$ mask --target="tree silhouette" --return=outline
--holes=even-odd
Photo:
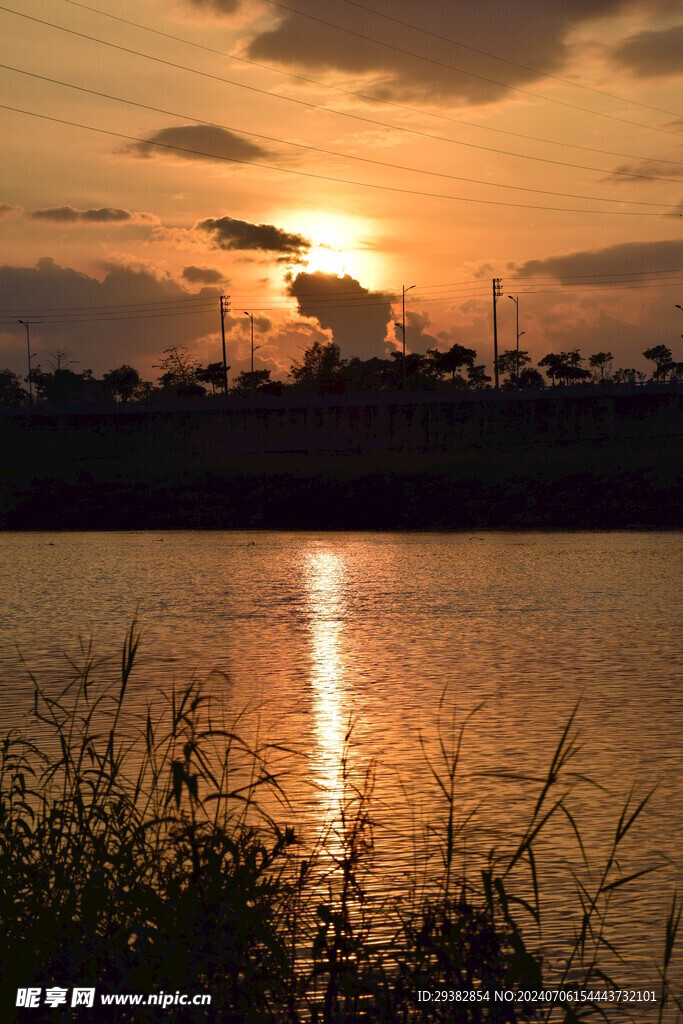
[[[608,375],[613,358],[612,352],[599,352],[589,356],[589,364],[592,369],[600,371],[600,382],[604,383],[606,372]]]
[[[665,380],[668,372],[671,370],[673,363],[671,350],[666,346],[662,344],[646,349],[642,354],[646,359],[654,361],[656,365],[652,375],[653,380],[659,382]]]
[[[261,391],[272,383],[270,379],[271,371],[267,369],[252,371],[242,371],[235,379],[232,386],[234,392],[243,393],[241,394],[257,391]]]
[[[203,384],[211,385],[213,395],[217,390],[225,392],[225,371],[222,361],[210,362],[206,367],[199,366],[196,371],[196,380]],[[226,367],[229,371],[230,366]]]
[[[350,391],[379,391],[396,383],[396,366],[393,360],[374,357],[364,361],[357,357],[352,357],[342,370],[346,389]]]
[[[105,389],[103,382],[95,379],[91,369],[86,369],[80,375],[68,369],[57,369],[52,373],[44,373],[39,365],[31,370],[30,379],[36,390],[37,399],[53,405],[68,405],[86,403],[100,403],[104,397]]]
[[[643,383],[646,378],[646,374],[642,371],[638,371],[634,368],[618,368],[614,373],[612,379],[614,383],[621,384],[629,384],[633,385],[637,383]]]
[[[531,358],[526,350],[520,350],[519,353],[515,350],[507,350],[498,356],[498,365],[499,373],[507,376],[506,386],[517,386],[517,368],[518,362],[520,368],[531,362]]]
[[[516,387],[526,390],[541,389],[546,386],[542,375],[535,367],[526,367],[520,371],[519,378]]]
[[[122,364],[121,366],[106,373],[103,378],[104,385],[110,390],[114,397],[124,404],[132,399],[135,395],[141,383],[140,375],[136,369],[127,364]]]
[[[427,354],[434,372],[438,377],[442,377],[446,374],[451,373],[451,383],[455,384],[455,375],[463,366],[472,367],[477,355],[476,350],[467,348],[459,344],[455,344],[445,352],[435,349],[428,350]]]
[[[590,377],[590,371],[579,365],[584,361],[577,348],[569,352],[549,353],[540,360],[537,365],[544,368],[553,385],[557,382],[564,383],[575,383],[587,381]]]
[[[152,364],[163,371],[158,380],[162,388],[174,391],[177,395],[185,397],[205,394],[205,389],[199,384],[197,376],[199,365],[195,359],[189,356],[189,352],[186,346],[172,346],[163,350],[164,358],[160,364]]]
[[[339,346],[332,342],[324,344],[317,340],[304,352],[303,361],[294,360],[291,365],[290,374],[295,384],[305,389],[317,390],[323,393],[332,393],[343,390],[344,384],[342,370],[346,364],[341,360]]]
[[[486,389],[490,384],[492,379],[485,371],[485,366],[482,364],[468,366],[468,388],[475,390]]]
[[[544,369],[553,387],[556,383],[563,364],[562,354],[556,353],[548,353],[536,364]]]
[[[28,397],[27,392],[23,389],[20,377],[8,369],[0,370],[0,408],[10,408],[19,406],[25,403]]]

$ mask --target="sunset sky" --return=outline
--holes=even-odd
[[[407,296],[407,346],[413,351],[467,344],[492,368],[492,276],[503,278],[498,314],[500,349],[515,346],[515,305],[507,296],[519,296],[521,342],[535,362],[548,352],[579,347],[584,355],[610,349],[618,366],[647,368],[641,350],[663,342],[681,359],[683,274],[683,5],[675,0],[482,0],[478,3],[393,0],[114,0],[5,0],[0,8],[2,159],[0,163],[0,365],[26,375],[25,332],[18,319],[30,320],[34,363],[49,369],[52,351],[68,350],[74,369],[104,372],[126,361],[154,381],[163,347],[184,344],[204,363],[221,359],[219,295],[230,294],[232,311],[225,321],[231,377],[249,367],[249,311],[255,315],[256,365],[282,378],[312,340],[335,338],[343,357],[385,355],[400,344],[393,321],[401,318],[400,288],[415,285]]]

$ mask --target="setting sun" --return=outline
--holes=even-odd
[[[342,250],[338,250],[326,245],[319,245],[311,248],[307,255],[306,266],[309,273],[320,272],[336,275],[341,278],[347,273],[356,276],[349,268],[349,264],[354,260],[349,258],[350,254]]]

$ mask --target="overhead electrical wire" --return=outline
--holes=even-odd
[[[0,108],[54,123],[90,131],[96,133],[194,156],[208,157],[212,159],[235,164],[257,166],[278,172],[330,182],[419,197],[442,199],[450,201],[553,212],[580,213],[594,215],[648,217],[660,217],[664,214],[639,211],[605,210],[543,206],[534,204],[514,203],[501,200],[481,199],[429,192],[378,183],[362,182],[330,175],[324,175],[312,172],[289,168],[254,160],[223,156],[187,147],[183,147],[144,138],[48,115],[0,103]]]
[[[393,124],[358,114],[338,110],[243,83],[127,47],[0,5],[0,10],[14,15],[99,44],[207,79],[220,82],[263,95],[271,99],[275,97],[284,101],[312,109],[415,136],[454,145],[542,163],[639,179],[665,181],[680,184],[678,179],[617,169],[600,168],[505,150],[457,140],[423,131]]]
[[[362,4],[356,0],[342,0],[342,2],[376,16],[444,42],[514,67],[575,88],[618,101],[676,117],[683,117],[680,113],[661,108],[644,102],[622,96],[561,77],[484,50],[458,40],[429,30],[424,27],[403,20]],[[65,2],[74,3],[74,0],[65,0]]]
[[[23,310],[28,313],[54,312],[67,308],[69,312],[86,311],[103,311],[130,310],[139,309],[143,312],[152,308],[172,310],[173,306],[187,305],[191,303],[197,305],[211,301],[213,307],[220,296],[217,294],[209,297],[198,296],[166,301],[162,300],[153,301],[146,303],[118,303],[94,305],[61,307],[57,306],[35,307],[28,309],[24,307],[7,307],[0,310],[1,315]]]
[[[6,317],[20,312],[32,316],[43,316],[57,314],[103,313],[138,310],[143,313],[150,311],[175,311],[172,307],[187,305],[205,306],[208,311],[215,311],[216,300],[221,298],[220,293],[208,296],[198,295],[166,300],[158,300],[142,303],[115,303],[80,306],[0,307],[0,317]],[[626,272],[603,272],[598,274],[562,275],[561,280],[550,274],[534,274],[532,278],[507,275],[505,280],[514,283],[524,281],[530,284],[540,280],[542,288],[547,286],[543,282],[558,283],[572,291],[581,283],[591,288],[608,287],[621,284],[637,284],[640,278],[661,275],[668,277],[683,275],[683,267],[654,270],[639,269]],[[351,290],[320,292],[299,291],[295,294],[266,293],[266,299],[286,299],[309,303],[321,303],[340,299],[374,300],[378,304],[397,301],[402,297],[400,292],[390,292],[379,289],[365,291]],[[489,292],[489,281],[480,277],[460,281],[435,284],[418,284],[414,296],[406,296],[406,302],[439,301],[459,296],[453,294],[453,289],[469,289],[466,299],[473,294],[472,286],[480,286]],[[264,297],[263,293],[232,292],[230,299],[241,304],[253,303]],[[427,296],[423,293],[448,288],[451,294]],[[627,283],[622,280],[627,277],[636,279]],[[576,284],[564,285],[567,280],[576,281]],[[617,278],[614,281],[598,279]]]
[[[553,97],[544,96],[538,93],[465,70],[435,59],[378,39],[371,38],[362,33],[328,21],[318,16],[292,8],[278,0],[266,0],[273,6],[352,36],[391,50],[405,56],[410,56],[430,64],[515,92],[586,113],[593,116],[606,118],[635,127],[680,137],[681,133],[657,126],[648,125],[612,114],[582,107],[576,104]],[[683,115],[675,114],[678,118]]]
[[[125,313],[121,315],[100,313],[78,316],[66,309],[62,317],[52,314],[36,315],[35,311],[24,313],[31,318],[31,324],[37,326],[52,326],[97,323],[113,323],[125,320],[142,320],[172,316],[218,314],[216,309],[143,313]],[[387,306],[388,298],[364,302],[333,302],[326,304],[319,302],[301,303],[297,298],[299,316],[308,317],[317,315],[316,311],[354,310],[362,311],[370,307]],[[571,294],[590,292],[600,289],[640,291],[655,288],[680,287],[681,281],[656,282],[613,284],[609,283],[571,286]],[[409,300],[413,304],[419,304],[477,299],[490,299],[490,292],[487,287],[484,291],[475,291],[465,294],[426,297],[419,294]],[[518,295],[566,294],[565,288],[520,288]],[[291,308],[291,302],[257,307],[259,313]],[[0,326],[15,325],[17,317],[4,319],[0,312]],[[302,305],[316,306],[309,312],[303,311]],[[398,294],[394,301],[399,300]]]
[[[101,98],[147,110],[229,132],[300,149],[340,159],[367,163],[376,166],[490,187],[574,199],[670,209],[671,203],[632,200],[570,193],[526,186],[495,182],[416,167],[341,152],[240,129],[136,101],[42,75],[9,65],[0,63],[0,69],[6,70]]]
[[[348,89],[295,73],[196,42],[82,3],[77,0],[63,0],[63,2],[79,8],[179,43],[211,53],[215,55],[322,88],[367,101],[481,130],[554,146],[605,155],[644,161],[654,160],[678,166],[683,166],[683,161],[597,148],[574,143],[548,139],[524,133],[469,121],[434,111],[430,111],[389,100],[385,98]]]

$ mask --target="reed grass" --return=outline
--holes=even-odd
[[[636,871],[624,869],[623,849],[651,794],[631,795],[617,812],[612,845],[601,864],[591,864],[570,800],[574,786],[587,780],[574,768],[580,752],[574,712],[564,727],[545,777],[508,780],[537,792],[527,823],[506,850],[492,849],[478,876],[468,877],[457,866],[464,834],[473,824],[472,813],[463,813],[459,788],[462,751],[468,720],[440,727],[437,757],[424,756],[439,799],[438,825],[417,852],[437,846],[438,861],[416,867],[409,897],[379,896],[372,877],[375,850],[374,767],[351,771],[352,729],[348,733],[340,767],[342,798],[331,828],[306,847],[293,826],[282,778],[272,769],[274,748],[245,742],[194,682],[171,693],[132,730],[124,710],[140,640],[134,621],[123,644],[119,681],[114,688],[104,685],[90,646],[59,693],[50,695],[34,680],[33,724],[25,736],[12,730],[0,742],[0,1014],[2,1020],[159,1021],[160,1008],[99,1008],[88,1017],[73,1010],[16,1010],[17,987],[91,985],[99,992],[209,992],[212,1005],[185,1011],[181,1019],[282,1024],[422,1021],[491,1022],[643,1019],[643,1004],[633,1010],[596,1001],[545,1008],[522,1002],[417,1002],[419,989],[524,991],[565,984],[577,989],[620,988],[620,954],[609,934],[615,895],[640,883],[657,865]],[[576,843],[574,932],[563,949],[549,949],[543,931],[544,892],[538,861],[543,836],[560,821],[565,823]],[[652,967],[661,999],[646,1019],[672,1022],[683,1008],[671,978],[681,914],[681,902],[675,894],[666,917],[660,962]]]

